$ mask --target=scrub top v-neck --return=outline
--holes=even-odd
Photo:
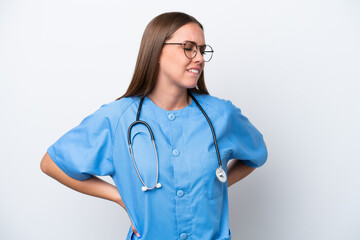
[[[69,176],[79,180],[85,180],[94,175],[102,176],[110,175],[117,187],[133,224],[141,236],[137,238],[130,228],[126,239],[183,239],[202,240],[206,239],[223,240],[232,238],[229,226],[227,182],[222,183],[215,177],[215,170],[218,166],[218,160],[210,127],[204,116],[192,99],[189,105],[181,109],[170,111],[161,108],[145,96],[141,112],[140,119],[147,122],[154,133],[159,163],[159,180],[161,188],[145,192],[141,191],[142,184],[133,165],[127,142],[127,131],[130,124],[135,121],[140,99],[140,97],[127,97],[104,105],[88,116],[77,126],[66,133],[47,149],[53,161]],[[267,151],[261,134],[232,102],[212,96],[192,93],[209,117],[214,127],[223,166],[226,166],[230,159],[239,159],[251,167],[261,167],[267,159]],[[131,135],[134,157],[140,175],[148,186],[154,186],[156,179],[156,157],[148,130],[144,125],[135,125],[132,130]]]

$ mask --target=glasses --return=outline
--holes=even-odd
[[[187,41],[183,43],[164,43],[164,45],[183,45],[184,52],[186,57],[190,59],[192,59],[197,55],[198,49],[200,49],[200,53],[202,56],[205,62],[209,62],[212,59],[213,53],[214,52],[211,46],[207,45],[198,45],[194,42],[190,41]]]

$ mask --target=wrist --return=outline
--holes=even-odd
[[[120,195],[117,197],[116,196],[116,200],[114,202],[116,203],[125,209],[125,206],[122,199]]]

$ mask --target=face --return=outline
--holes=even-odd
[[[184,45],[164,45],[161,54],[159,61],[159,70],[158,81],[166,82],[167,86],[168,84],[181,88],[191,88],[195,87],[200,76],[204,68],[204,60],[198,48],[196,56],[192,59],[187,58],[184,53]],[[186,41],[192,41],[199,45],[205,45],[205,41],[204,34],[202,30],[196,23],[190,23],[185,25],[180,28],[173,34],[172,38],[165,41],[168,43],[183,43]]]

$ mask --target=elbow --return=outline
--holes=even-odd
[[[48,174],[49,169],[49,165],[50,161],[52,161],[50,157],[47,152],[46,153],[42,159],[40,163],[40,167],[41,171],[45,173],[46,174]]]

